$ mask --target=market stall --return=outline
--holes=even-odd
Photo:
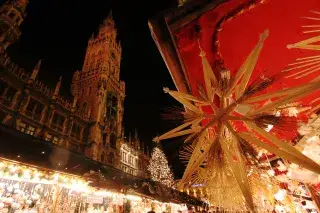
[[[144,209],[158,208],[158,204],[152,203],[162,203],[162,206],[178,206],[186,204],[193,206],[205,206],[206,204],[200,200],[180,191],[169,188],[148,179],[143,179],[133,176],[113,167],[91,160],[80,154],[60,147],[42,140],[36,139],[9,127],[0,124],[0,143],[1,151],[0,156],[4,161],[33,168],[47,174],[48,180],[53,186],[57,184],[50,178],[56,174],[63,174],[62,176],[68,179],[79,180],[81,184],[85,184],[91,194],[84,191],[79,192],[73,190],[68,197],[78,194],[74,197],[82,201],[81,208],[87,205],[86,200],[89,195],[94,198],[88,204],[92,203],[90,208],[100,208],[102,200],[105,205],[109,207],[111,203],[122,204],[120,205],[112,205],[114,210],[118,206],[120,206],[119,211],[124,211],[125,207],[126,199],[123,195],[133,195],[142,199],[136,206],[145,206]],[[106,198],[102,199],[92,195],[93,192],[105,193]],[[131,201],[127,207],[134,205],[138,201]],[[71,187],[70,183],[63,183],[65,188]],[[67,190],[63,190],[62,195],[70,192]],[[131,211],[138,209],[131,207]],[[70,197],[69,203],[73,202]],[[19,181],[26,181],[23,178]],[[68,202],[64,202],[65,206]]]
[[[90,182],[82,177],[37,167],[15,161],[0,158],[0,213],[58,213],[62,212],[67,213],[120,213],[124,212],[129,213],[138,213],[147,212],[153,209],[157,212],[175,212],[186,209],[186,205],[171,203],[164,203],[143,196],[131,194],[127,194],[100,188],[90,186]]]

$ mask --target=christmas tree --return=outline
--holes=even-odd
[[[150,171],[151,175],[151,179],[154,181],[159,182],[164,185],[170,187],[174,187],[174,181],[173,174],[168,164],[168,162],[165,155],[161,149],[157,147],[153,150],[151,157],[148,167],[148,171]]]

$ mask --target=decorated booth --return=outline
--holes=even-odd
[[[173,203],[165,203],[139,195],[127,193],[126,194],[113,191],[106,189],[98,188],[90,186],[90,182],[82,177],[36,167],[5,159],[0,159],[0,213],[58,213],[63,212],[68,213],[72,213],[76,212],[81,213],[138,213],[147,212],[153,209],[157,212],[176,212],[179,210],[186,210],[186,205]]]
[[[39,140],[6,126],[0,124],[0,145],[1,149],[0,164],[0,213],[56,213],[67,212],[90,213],[94,212],[98,213],[102,212],[123,213],[138,213],[147,212],[153,209],[161,210],[169,213],[174,212],[178,209],[185,210],[187,205],[196,206],[205,206],[205,203],[197,199],[186,194],[147,179],[141,179],[123,172],[113,167],[89,159],[80,154],[67,150],[45,141]]]

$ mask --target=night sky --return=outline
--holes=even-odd
[[[21,27],[22,33],[20,41],[10,47],[8,51],[13,60],[27,71],[31,71],[39,59],[43,59],[39,78],[49,86],[54,87],[59,77],[63,75],[63,86],[62,93],[66,96],[71,98],[69,90],[73,72],[81,69],[85,54],[87,42],[93,32],[97,32],[98,28],[111,9],[118,31],[118,38],[121,42],[123,52],[121,66],[121,78],[126,84],[126,92],[124,122],[126,134],[131,131],[133,133],[136,127],[141,139],[150,146],[153,137],[169,130],[179,123],[169,122],[162,119],[161,115],[167,108],[178,104],[171,97],[163,92],[163,87],[175,88],[168,70],[151,36],[147,21],[157,13],[172,7],[176,7],[176,0],[140,0],[136,1],[122,0],[93,0],[89,1],[67,0],[30,0],[27,10],[27,16]],[[162,144],[177,177],[181,176],[182,169],[177,156],[181,140],[164,141]]]

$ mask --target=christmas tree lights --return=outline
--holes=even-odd
[[[174,180],[173,175],[169,166],[168,167],[168,162],[165,155],[162,150],[156,147],[153,151],[151,157],[150,162],[148,166],[148,171],[150,171],[151,175],[151,179],[154,181],[159,182],[164,185],[170,187],[174,187]]]

